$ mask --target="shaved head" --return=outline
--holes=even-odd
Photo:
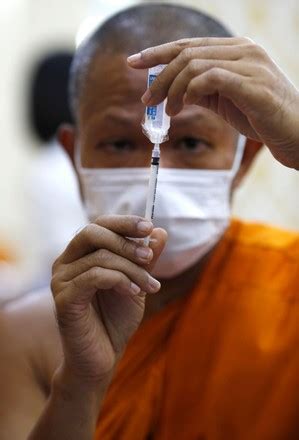
[[[118,55],[122,54],[126,56],[140,51],[152,46],[158,45],[184,38],[201,37],[231,37],[232,33],[222,24],[213,18],[195,9],[177,5],[156,3],[139,5],[123,10],[110,18],[102,24],[98,28],[87,40],[82,43],[76,52],[72,65],[70,76],[70,104],[74,118],[76,118],[81,99],[88,81],[88,77],[94,60],[104,54]]]

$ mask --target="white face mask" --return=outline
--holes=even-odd
[[[217,243],[229,225],[231,185],[242,159],[246,138],[240,134],[233,166],[230,170],[195,170],[160,168],[158,180],[154,221],[154,226],[164,228],[168,233],[168,242],[157,263],[153,273],[157,278],[170,278],[180,274],[197,262]],[[149,168],[116,168],[94,169],[85,168],[78,166],[87,215],[91,221],[104,214],[130,214],[144,216],[145,211],[149,174]]]

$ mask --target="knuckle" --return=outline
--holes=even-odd
[[[126,284],[127,279],[125,275],[122,273],[118,271],[114,273],[115,286],[125,286]]]
[[[254,40],[249,37],[243,36],[244,37],[240,37],[239,40],[241,44],[248,45],[255,45],[255,44]]]
[[[255,77],[257,85],[258,84],[269,85],[269,79],[271,79],[271,82],[270,82],[272,85],[272,81],[275,77],[273,74],[273,73],[269,67],[265,65],[259,65],[259,69],[258,70],[259,74],[258,77]]]
[[[100,215],[102,216],[98,216],[94,221],[95,224],[100,225],[101,225],[102,221],[112,216],[110,215]]]
[[[93,281],[98,279],[102,275],[102,271],[101,268],[97,267],[92,267],[92,268],[88,270],[86,274],[86,278],[88,282],[93,282]]]
[[[213,84],[217,84],[219,81],[219,72],[217,68],[216,67],[211,69],[207,72],[207,74],[209,82]]]
[[[56,273],[58,270],[60,266],[60,257],[59,257],[53,262],[52,267],[52,275]]]
[[[95,225],[91,223],[86,226],[85,226],[81,232],[81,236],[87,241],[90,241],[91,236],[94,234],[95,229]]]
[[[97,251],[95,256],[97,264],[102,264],[106,262],[106,263],[112,260],[113,258],[113,253],[106,249],[99,249],[101,250]]]
[[[132,247],[134,246],[131,241],[130,243],[129,240],[127,240],[121,237],[119,237],[119,242],[118,246],[120,254],[125,255],[131,254],[132,252]]]
[[[51,280],[50,285],[51,290],[54,297],[55,298],[57,290],[58,290],[58,285],[59,283],[57,275],[53,275]]]
[[[280,105],[273,105],[275,102],[275,100],[273,92],[273,87],[269,86],[269,84],[264,84],[261,91],[261,95],[260,95],[264,103],[266,103],[271,107],[271,111],[269,112],[271,115],[272,116],[281,106],[284,100],[284,98],[282,98]]]
[[[196,84],[194,80],[191,80],[190,84],[189,85],[187,90],[187,94],[190,96],[192,96],[196,93],[197,89],[197,88]]]
[[[185,47],[181,52],[180,56],[179,56],[181,61],[184,63],[185,63],[189,62],[192,58],[192,52],[193,54],[192,48],[188,47]]]
[[[52,270],[52,276],[50,284],[51,289],[53,293],[53,295],[55,291],[59,289],[60,286],[63,281],[66,268],[66,265],[59,262],[57,263],[53,263]],[[55,264],[55,269],[54,267]]]
[[[215,84],[217,84],[223,80],[223,73],[222,69],[215,67],[208,71],[209,81]]]
[[[79,290],[82,286],[82,284],[80,280],[80,277],[76,277],[72,279],[71,282],[72,287],[76,290]]]
[[[245,58],[250,58],[252,56],[253,52],[253,45],[250,43],[245,43],[245,44],[241,46],[242,57]]]
[[[138,223],[142,221],[146,221],[147,220],[143,217],[136,215],[129,215],[125,216],[122,216],[128,220],[126,221],[132,225],[132,226],[137,227]]]
[[[106,230],[105,228],[94,223],[91,223],[85,227],[84,237],[85,241],[91,245],[95,244],[94,243],[95,237],[98,245],[99,244],[103,238],[104,235]]]
[[[252,57],[252,56],[260,58],[264,58],[266,53],[265,49],[261,46],[255,43],[254,41],[250,40],[245,43],[243,47],[244,50],[247,55]]]
[[[255,44],[254,47],[255,54],[260,58],[263,59],[267,56],[267,52],[266,51],[262,46]]]
[[[198,42],[198,47],[203,47],[208,46],[211,40],[211,38],[214,38],[212,37],[201,37]]]
[[[190,39],[186,38],[182,38],[184,39],[180,39],[175,42],[175,46],[180,49],[189,46],[190,42]]]
[[[188,64],[188,71],[191,76],[194,76],[198,74],[199,70],[200,64],[199,60],[193,59],[191,59]]]

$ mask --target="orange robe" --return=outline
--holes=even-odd
[[[101,412],[95,437],[96,440],[173,440],[177,439],[198,440],[299,440],[299,235],[257,225],[248,225],[234,221],[210,259],[197,285],[188,297],[172,303],[161,312],[144,322],[130,341],[109,389]]]

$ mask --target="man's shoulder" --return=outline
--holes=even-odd
[[[44,383],[48,383],[61,356],[61,351],[59,335],[55,319],[54,306],[51,293],[49,289],[45,289],[33,293],[29,293],[19,298],[10,301],[1,307],[0,312],[0,324],[1,332],[0,343],[4,351],[10,356],[26,363],[32,367],[33,373],[38,375]]]
[[[229,234],[228,239],[242,246],[253,250],[268,253],[266,252],[281,254],[285,255],[286,257],[293,258],[299,261],[299,232],[286,230],[273,226],[257,223],[250,223],[238,220],[234,220]]]
[[[9,328],[14,329],[19,336],[25,338],[27,334],[36,333],[37,329],[42,330],[51,329],[55,321],[54,306],[52,298],[49,289],[44,289],[29,293],[28,293],[14,299],[9,300],[2,305],[1,310],[1,322]]]

